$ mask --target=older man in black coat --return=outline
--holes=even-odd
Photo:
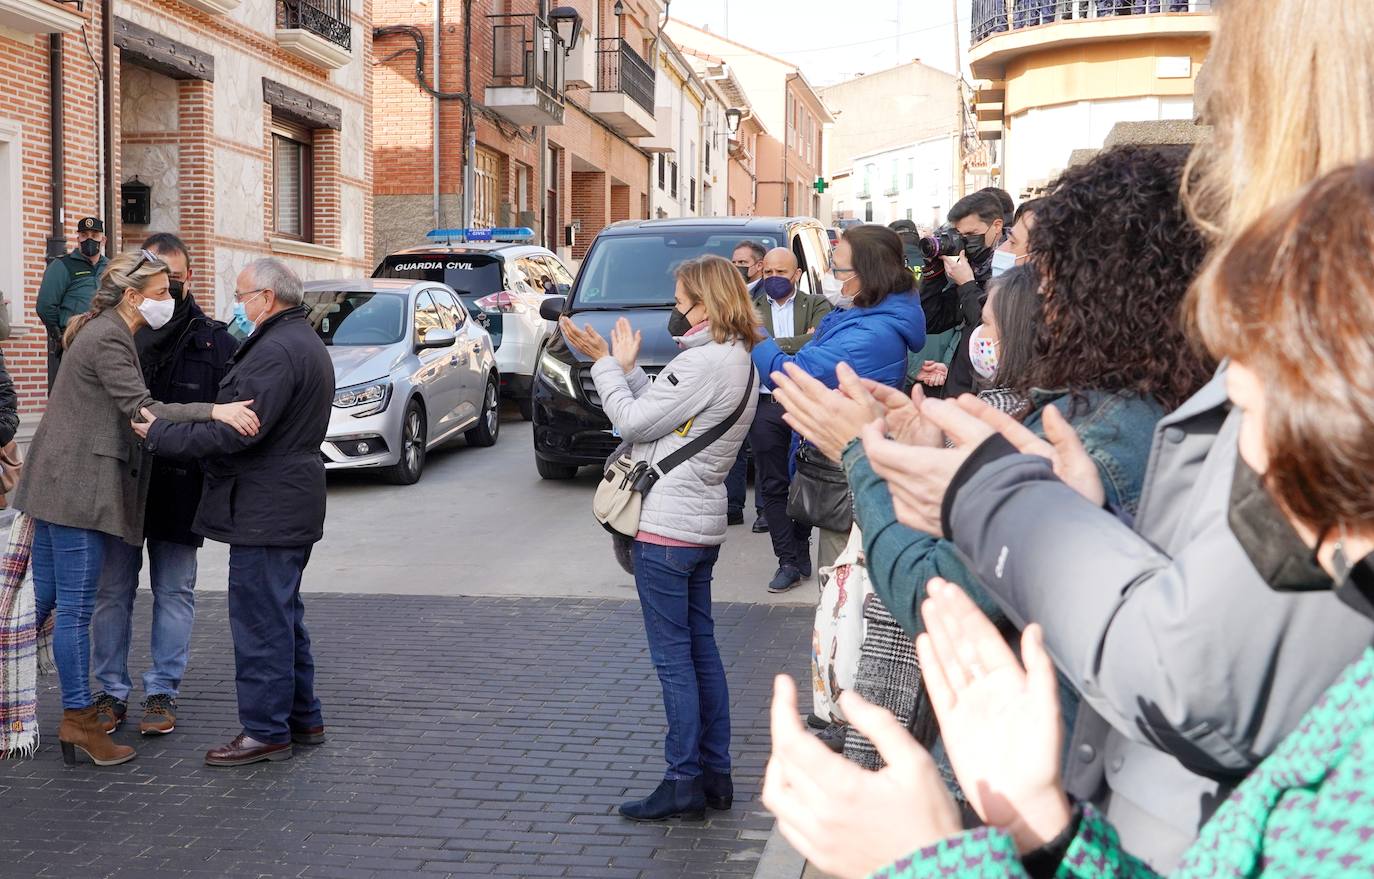
[[[207,765],[236,766],[266,760],[283,760],[292,757],[292,743],[317,744],[325,740],[321,708],[313,689],[314,667],[300,593],[301,579],[313,545],[322,537],[326,498],[325,475],[319,449],[326,435],[334,393],[334,371],[326,348],[308,322],[300,279],[281,261],[269,258],[253,262],[237,277],[235,297],[256,327],[238,351],[220,388],[219,399],[251,400],[262,426],[255,437],[244,437],[233,430],[192,430],[158,419],[136,425],[151,454],[204,461],[205,485],[194,529],[204,537],[229,544],[229,612],[234,645],[241,735],[206,754]]]

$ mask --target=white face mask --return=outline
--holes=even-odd
[[[843,283],[828,272],[821,276],[821,282],[822,294],[833,307],[842,309],[850,307],[853,303],[853,297],[843,294]]]
[[[996,374],[999,360],[999,341],[986,338],[984,325],[980,325],[970,334],[969,345],[970,363],[975,373],[984,380],[992,380]]]
[[[144,298],[137,308],[152,329],[159,329],[166,325],[172,318],[176,304],[174,299],[169,298],[165,300],[155,300]]]
[[[1018,262],[1018,257],[1014,254],[1008,251],[1002,250],[998,250],[993,253],[991,264],[991,273],[992,277],[996,277],[1016,266]]]

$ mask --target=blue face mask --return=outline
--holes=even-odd
[[[234,302],[232,317],[229,328],[232,333],[245,338],[255,330],[255,323],[247,317],[244,304],[240,302]]]
[[[771,276],[763,279],[759,286],[764,293],[774,300],[781,301],[791,295],[793,291],[793,285],[790,279],[783,276]]]

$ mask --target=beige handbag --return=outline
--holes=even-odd
[[[754,367],[751,362],[750,377],[745,394],[731,415],[699,437],[666,457],[655,465],[645,461],[634,462],[627,453],[609,462],[604,472],[603,480],[598,486],[593,503],[593,513],[598,522],[609,532],[632,538],[638,534],[643,500],[656,482],[677,466],[690,459],[723,437],[741,417],[752,395],[756,392]]]

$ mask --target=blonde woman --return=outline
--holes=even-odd
[[[636,585],[642,606],[650,652],[662,685],[668,728],[664,749],[668,765],[663,781],[649,797],[621,805],[620,814],[638,821],[704,817],[706,807],[728,810],[732,803],[728,693],[722,661],[714,638],[711,596],[712,572],[727,531],[727,502],[724,481],[748,432],[757,401],[757,381],[750,361],[759,322],[739,272],[723,257],[705,256],[683,263],[676,271],[675,307],[669,315],[668,330],[682,349],[653,383],[635,363],[641,340],[625,318],[617,322],[610,347],[590,326],[579,329],[565,316],[560,327],[569,345],[596,361],[591,371],[606,414],[623,439],[632,444],[632,459],[656,463],[733,417],[735,422],[717,441],[668,472],[643,499],[640,529],[632,550]]]
[[[107,540],[120,539],[134,545],[142,542],[144,506],[149,474],[130,424],[144,407],[169,421],[223,421],[245,434],[255,433],[259,424],[247,401],[229,404],[163,404],[151,399],[145,387],[133,337],[144,325],[157,329],[170,320],[175,304],[169,292],[168,265],[147,250],[119,256],[110,262],[88,312],[70,320],[63,336],[64,366],[56,378],[45,414],[36,431],[13,505],[35,520],[32,560],[39,627],[55,612],[54,653],[60,679],[64,712],[58,734],[65,762],[73,764],[78,748],[99,765],[120,764],[135,757],[134,749],[112,743],[99,720],[89,687],[89,625]]]

